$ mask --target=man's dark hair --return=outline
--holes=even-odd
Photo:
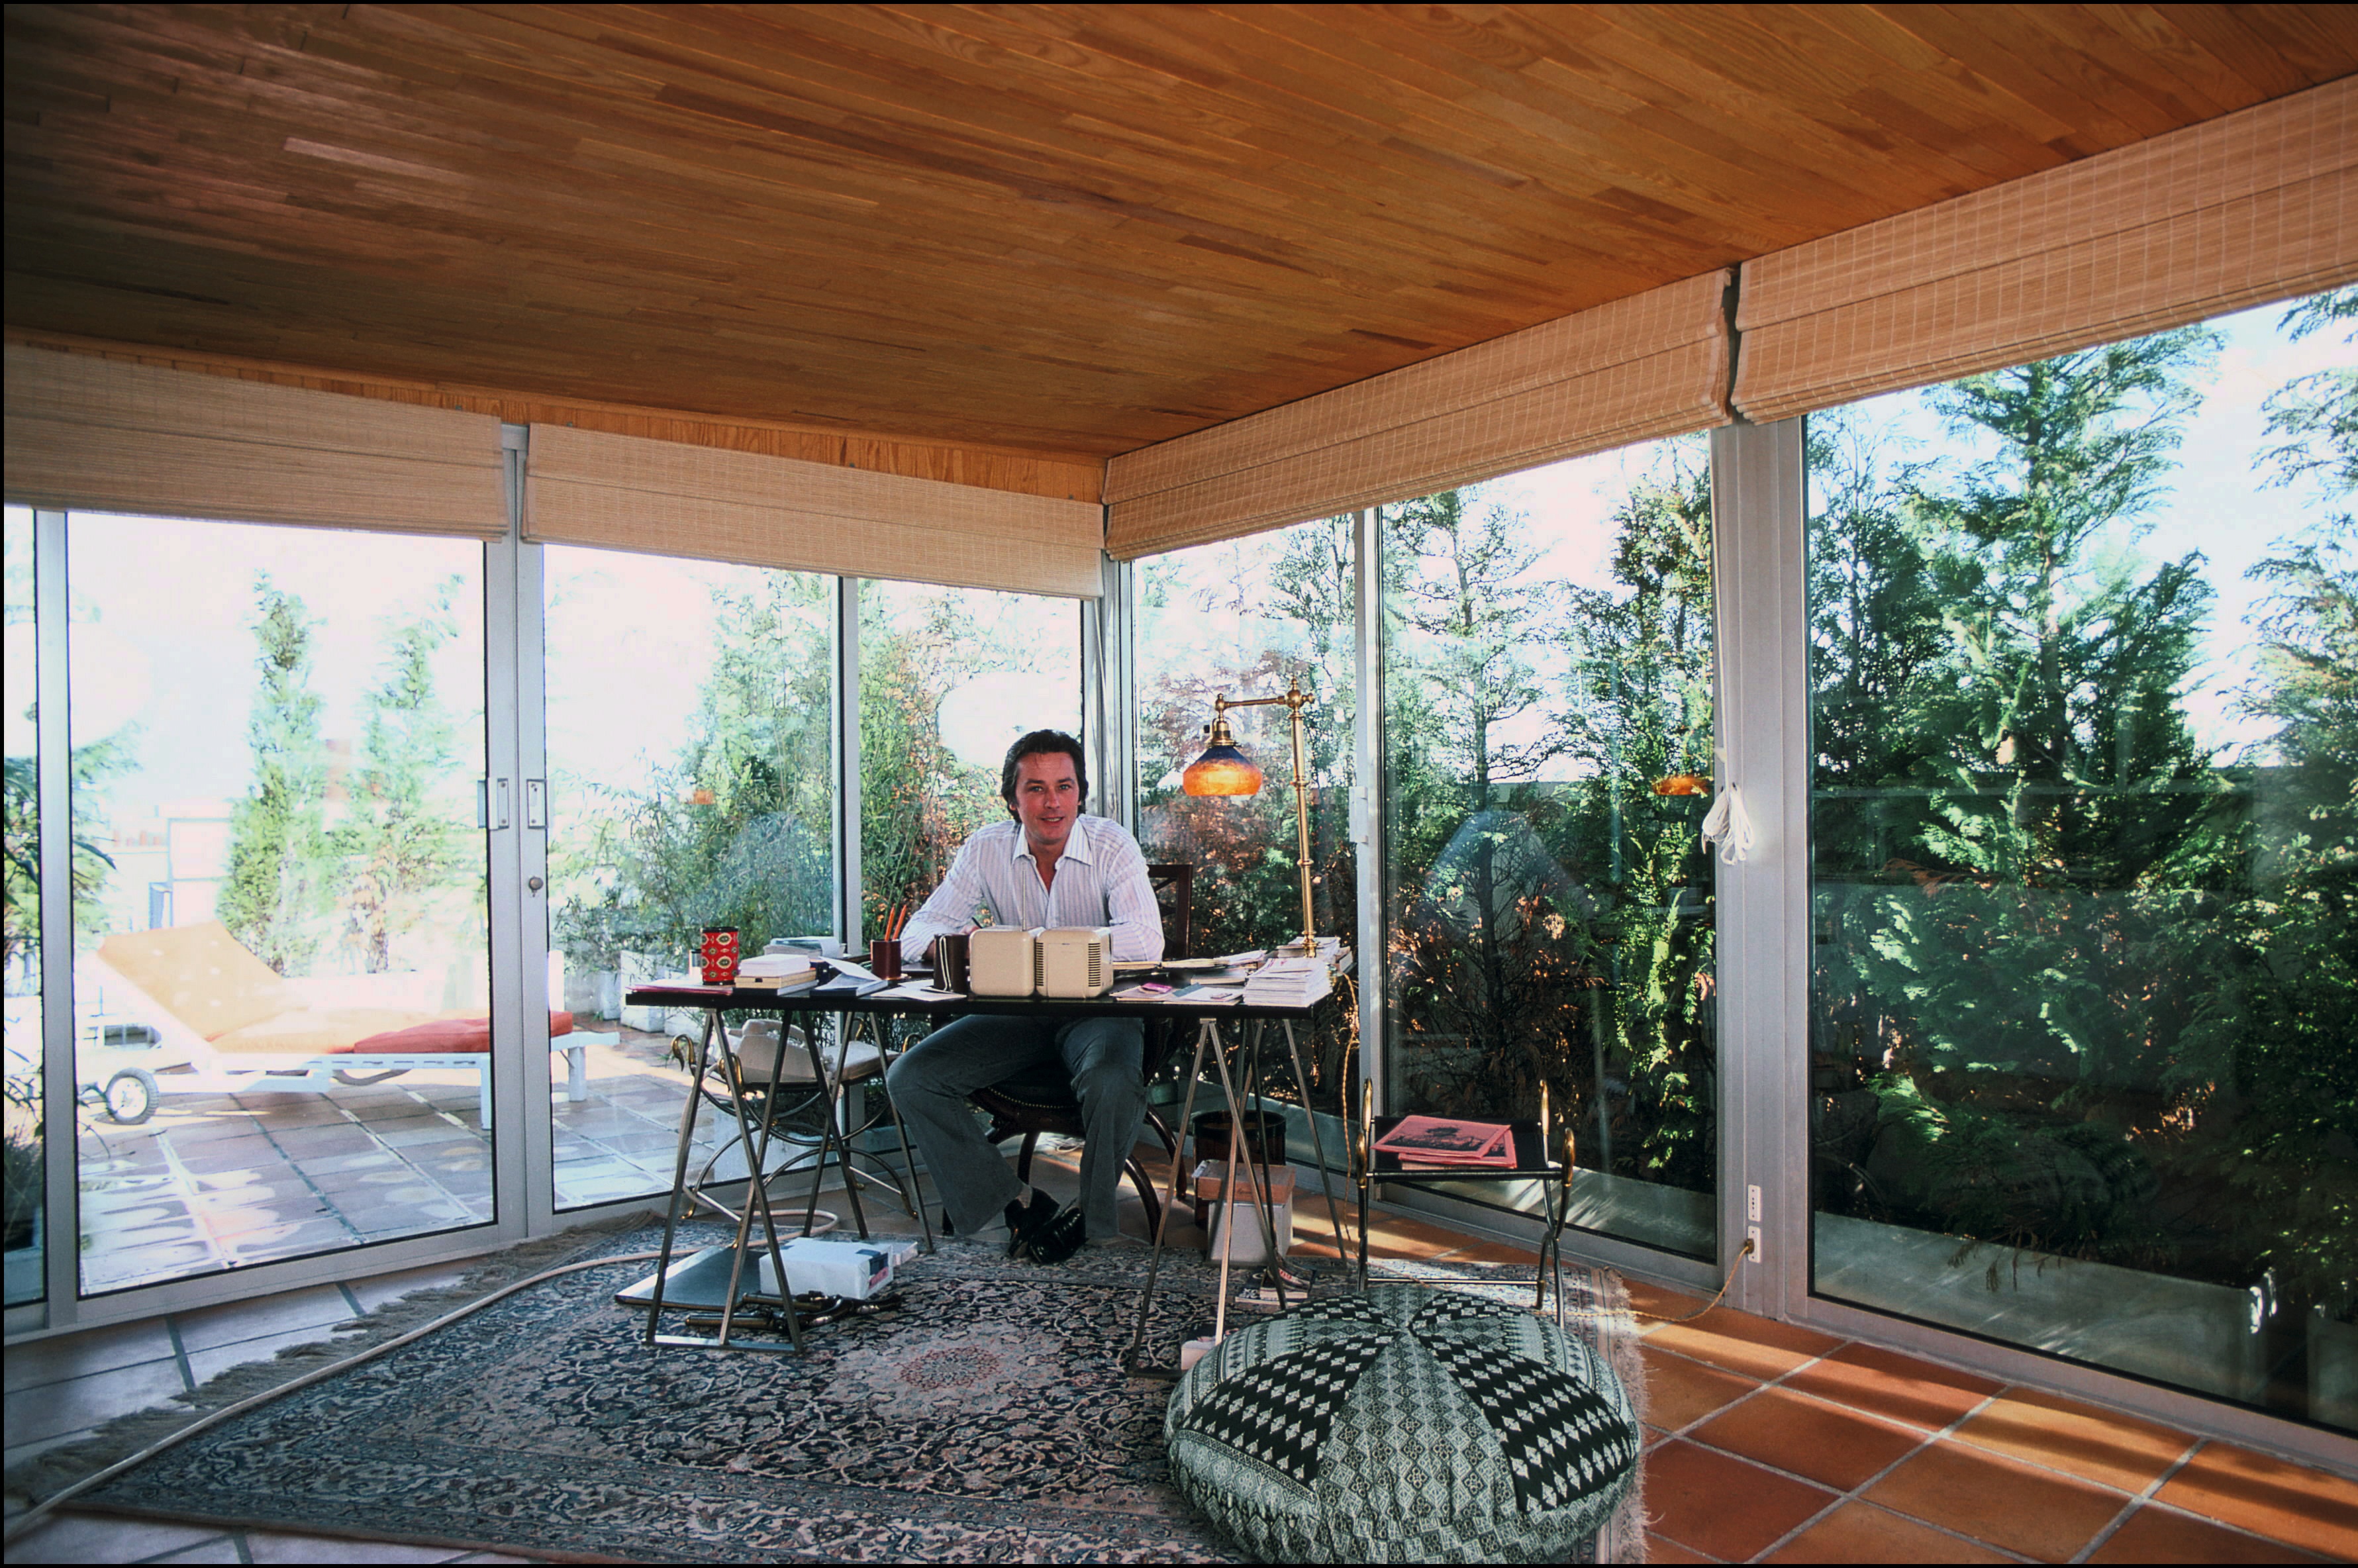
[[[1062,752],[1071,757],[1081,802],[1086,803],[1088,788],[1087,764],[1081,743],[1070,734],[1052,730],[1039,730],[1024,735],[1011,746],[1002,763],[1001,795],[1012,816],[1017,815],[1014,804],[1018,764],[1024,757]]]

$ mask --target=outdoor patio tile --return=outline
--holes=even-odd
[[[1801,1563],[1974,1563],[2011,1562],[2009,1556],[1865,1502],[1851,1501],[1819,1521],[1762,1561]]]
[[[103,1253],[94,1252],[85,1255],[82,1271],[84,1289],[91,1291],[110,1290],[207,1270],[216,1260],[210,1242],[174,1242],[127,1247],[114,1245]]]
[[[1776,1378],[1844,1344],[1833,1336],[1722,1308],[1691,1324],[1660,1325],[1645,1336],[1645,1344],[1757,1378]]]
[[[7,1548],[9,1563],[135,1563],[165,1552],[180,1551],[226,1539],[218,1527],[189,1526],[68,1512],[51,1516]]]
[[[1909,1454],[1923,1441],[1923,1433],[1778,1388],[1768,1388],[1685,1434],[1693,1441],[1763,1463],[1845,1492],[1860,1486]]]
[[[1866,1499],[2039,1561],[2066,1562],[2120,1513],[2129,1498],[2123,1493],[2082,1480],[2049,1472],[1973,1447],[1940,1440],[1924,1448],[1864,1493]]]
[[[347,1124],[290,1129],[268,1140],[281,1155],[290,1158],[326,1158],[377,1152],[376,1145],[366,1129]]]
[[[388,1148],[402,1152],[416,1144],[433,1145],[448,1141],[452,1130],[450,1123],[438,1117],[407,1119],[374,1125],[370,1133]]]
[[[197,1308],[171,1314],[184,1349],[191,1352],[289,1330],[330,1325],[352,1315],[342,1293],[332,1285],[319,1285],[254,1300]]]
[[[336,1250],[353,1244],[359,1227],[341,1218],[266,1226],[223,1238],[222,1245],[233,1253],[242,1265],[313,1255]]]
[[[2358,1561],[2358,1483],[2316,1469],[2269,1457],[2224,1444],[2208,1444],[2156,1493],[2157,1499],[2201,1516],[2309,1550]]]
[[[676,1130],[667,1133],[653,1129],[642,1131],[619,1131],[599,1141],[608,1149],[621,1153],[635,1153],[667,1152],[676,1149]]]
[[[95,1425],[119,1415],[150,1407],[185,1390],[178,1361],[165,1359],[120,1368],[5,1395],[5,1426],[10,1444],[20,1444]]]
[[[285,1156],[267,1140],[258,1138],[214,1145],[181,1156],[181,1164],[186,1171],[198,1175],[225,1172],[244,1172],[280,1162]]]
[[[59,1382],[76,1377],[171,1357],[173,1351],[168,1332],[158,1319],[85,1330],[10,1347],[0,1362],[5,1368],[5,1386],[7,1392]]]
[[[92,1204],[86,1197],[81,1205],[83,1229],[122,1230],[187,1220],[192,1212],[187,1203],[177,1200],[159,1200],[152,1195],[145,1195],[119,1205]]]
[[[1667,1431],[1676,1431],[1714,1413],[1758,1389],[1758,1381],[1644,1346],[1639,1351],[1646,1371],[1646,1420]]]
[[[1677,1438],[1655,1447],[1646,1457],[1646,1501],[1656,1533],[1695,1551],[1728,1561],[1748,1560],[1833,1501],[1834,1494]]]
[[[193,1212],[208,1214],[240,1208],[265,1207],[281,1211],[316,1209],[319,1202],[319,1189],[297,1175],[276,1179],[247,1181],[238,1185],[198,1192],[190,1202]]]
[[[2039,1390],[2015,1388],[1975,1414],[1953,1433],[1957,1440],[2133,1492],[2141,1491],[2183,1456],[2196,1440],[2170,1428]]]
[[[1825,1358],[1786,1379],[1783,1386],[1853,1408],[1933,1430],[1943,1428],[2003,1390],[2004,1384],[1895,1352],[1852,1343],[1829,1354]]]
[[[399,1157],[371,1143],[368,1147],[347,1153],[300,1156],[296,1160],[301,1170],[316,1183],[328,1177],[355,1174],[368,1171],[399,1167]]]
[[[2085,1561],[2096,1563],[2317,1563],[2333,1560],[2159,1507],[2143,1506]]]
[[[235,1115],[217,1118],[174,1119],[174,1124],[166,1125],[162,1118],[151,1124],[157,1136],[183,1156],[201,1147],[262,1137],[252,1118]]]

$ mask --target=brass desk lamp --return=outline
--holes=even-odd
[[[1299,690],[1298,680],[1291,680],[1285,696],[1251,699],[1229,699],[1223,694],[1215,697],[1216,718],[1206,728],[1206,747],[1202,755],[1185,769],[1182,776],[1182,790],[1190,796],[1240,796],[1259,794],[1263,783],[1262,772],[1238,749],[1225,715],[1228,709],[1246,707],[1281,705],[1288,708],[1291,726],[1302,906],[1302,938],[1285,949],[1315,955],[1310,838],[1306,802],[1307,786],[1302,709],[1314,700]]]

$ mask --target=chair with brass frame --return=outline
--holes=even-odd
[[[1029,1183],[1033,1154],[1043,1134],[1076,1138],[1084,1135],[1079,1105],[1069,1077],[1060,1065],[1053,1065],[972,1092],[968,1098],[993,1119],[988,1136],[993,1144],[1022,1136],[1016,1171],[1018,1180]],[[1165,957],[1187,957],[1195,867],[1188,863],[1151,863],[1147,871],[1163,916]],[[1141,1069],[1144,1083],[1153,1084],[1171,1065],[1179,1034],[1166,1019],[1149,1019]],[[1144,1206],[1150,1235],[1158,1227],[1161,1207],[1153,1178],[1131,1152],[1124,1152],[1123,1167]],[[1144,1122],[1175,1162],[1179,1145],[1172,1130],[1150,1107]]]

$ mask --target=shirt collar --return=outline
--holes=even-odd
[[[1085,827],[1088,818],[1085,816],[1076,816],[1059,861],[1069,860],[1084,864],[1094,864]],[[1014,829],[1010,859],[1019,860],[1035,860],[1022,823],[1018,820],[1010,824]]]

